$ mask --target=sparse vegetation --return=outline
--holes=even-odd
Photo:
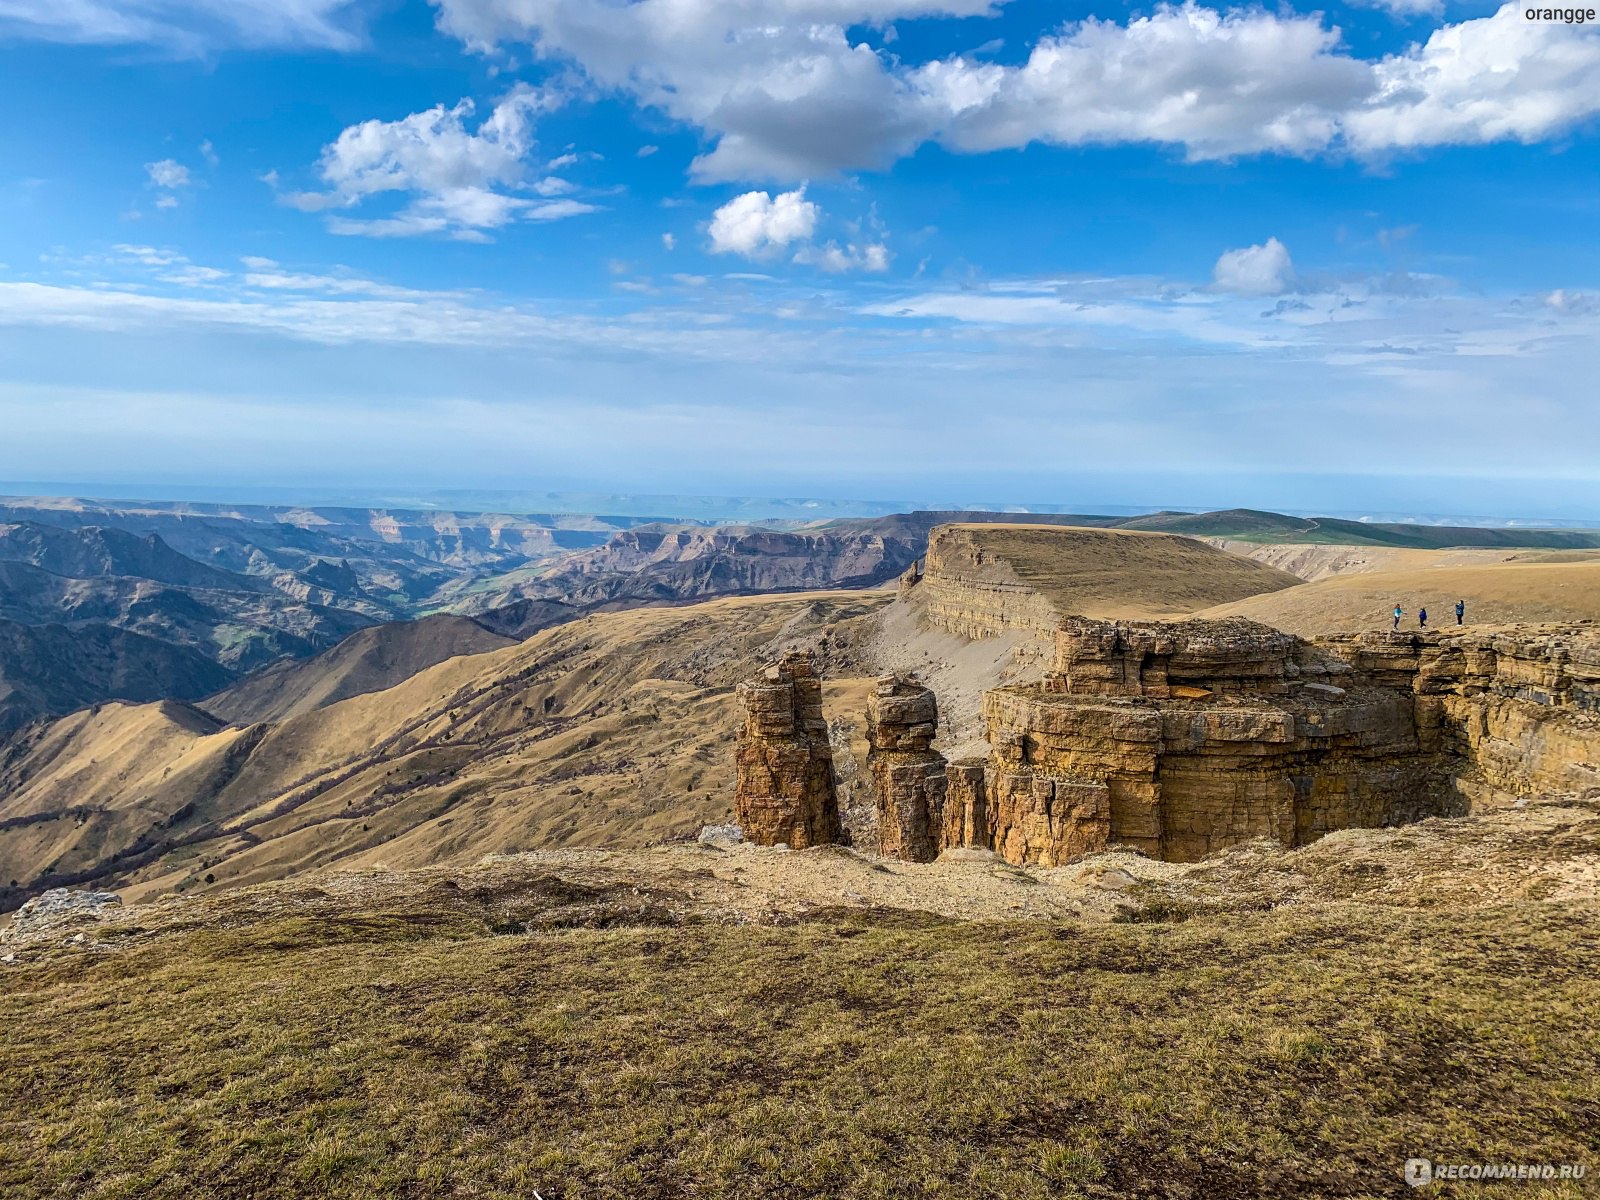
[[[219,898],[170,906],[167,926],[107,928],[119,947],[98,954],[57,950],[5,970],[6,1071],[0,1077],[0,1193],[18,1197],[308,1196],[785,1197],[1361,1196],[1396,1193],[1407,1156],[1594,1163],[1600,1147],[1600,905],[1547,903],[1455,913],[1342,904],[1134,925],[954,922],[919,913],[832,910],[787,927],[678,923],[649,899],[547,883],[514,903],[451,884],[401,904],[310,915]]]

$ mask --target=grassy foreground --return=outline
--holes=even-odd
[[[1534,904],[1456,914],[1337,905],[1158,924],[963,923],[890,912],[832,913],[788,927],[637,924],[500,931],[477,919],[416,909],[150,932],[101,955],[63,950],[0,971],[0,1195],[7,1197],[694,1197],[1229,1197],[1401,1195],[1404,1159],[1586,1162],[1585,1184],[1434,1185],[1421,1194],[1588,1195],[1600,1170],[1600,943],[1597,905]]]

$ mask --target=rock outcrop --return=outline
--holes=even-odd
[[[827,723],[823,717],[820,680],[809,657],[792,652],[756,680],[739,685],[738,693],[747,713],[736,744],[736,787],[734,800],[736,820],[748,841],[760,845],[785,844],[795,849],[840,841],[841,831]]]
[[[1600,788],[1600,628],[1530,626],[1404,634],[1364,634],[1309,641],[1248,621],[1102,621],[1069,617],[1057,626],[1054,668],[1042,682],[985,692],[983,706],[991,754],[986,763],[946,764],[931,747],[933,696],[899,677],[881,681],[870,712],[885,854],[923,862],[956,845],[987,846],[1011,862],[1056,865],[1117,843],[1169,861],[1191,861],[1238,842],[1263,837],[1296,847],[1337,829],[1396,824],[1549,794]]]
[[[14,913],[11,924],[0,932],[0,943],[28,939],[45,931],[101,920],[108,909],[121,908],[123,901],[116,893],[72,890],[65,888],[56,888],[44,892],[21,905]]]
[[[931,747],[938,726],[935,693],[905,676],[889,675],[878,679],[868,700],[868,767],[873,779],[878,808],[879,849],[884,855],[919,862],[932,861],[945,843],[946,759]]]
[[[1041,686],[995,690],[984,697],[993,755],[990,785],[998,851],[1009,860],[1055,864],[1115,842],[1167,860],[1189,861],[1236,842],[1263,836],[1294,846],[1335,828],[1382,824],[1450,810],[1453,800],[1441,771],[1422,758],[1410,698],[1399,691],[1356,681],[1352,667],[1289,635],[1248,622],[1101,622],[1069,618],[1057,631],[1057,668]]]
[[[1451,628],[1423,633],[1366,633],[1318,639],[1317,647],[1348,664],[1357,678],[1413,696],[1421,749],[1444,758],[1451,767],[1453,784],[1474,807],[1508,803],[1525,796],[1582,791],[1600,786],[1600,626],[1582,624]]]

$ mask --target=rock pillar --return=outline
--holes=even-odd
[[[747,840],[758,845],[786,844],[795,849],[838,842],[841,832],[828,731],[822,712],[820,680],[808,656],[792,652],[757,679],[740,685],[737,690],[747,714],[736,744],[735,816]]]
[[[945,843],[946,760],[930,747],[936,732],[937,707],[934,692],[908,678],[890,674],[877,681],[868,703],[869,769],[872,775],[878,803],[880,854],[920,863],[934,860]]]

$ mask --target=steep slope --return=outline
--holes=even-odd
[[[200,707],[223,721],[236,724],[279,721],[332,704],[352,696],[393,687],[421,671],[453,657],[485,653],[514,644],[513,639],[494,633],[467,617],[438,615],[407,622],[388,623],[355,632],[331,649],[309,659],[278,662],[201,701]]]
[[[855,647],[888,595],[826,593],[727,599],[699,605],[593,615],[492,653],[448,659],[387,690],[357,696],[271,724],[226,728],[196,710],[112,704],[25,731],[0,748],[0,884],[17,879],[11,902],[52,882],[112,880],[144,891],[192,886],[209,873],[219,886],[280,877],[333,861],[426,864],[532,845],[636,845],[693,830],[730,812],[732,738],[738,724],[731,688],[784,646],[806,644],[822,648],[835,670],[865,674]]]
[[[1600,560],[1568,562],[1511,562],[1481,566],[1439,567],[1334,576],[1288,590],[1241,600],[1195,613],[1201,617],[1243,616],[1304,636],[1390,627],[1392,609],[1398,602],[1405,611],[1403,628],[1416,628],[1418,608],[1427,608],[1432,626],[1454,624],[1453,605],[1465,599],[1469,623],[1562,622],[1600,620]]]
[[[107,625],[89,624],[69,629],[60,625],[31,626],[0,619],[0,735],[41,716],[58,715],[109,699],[143,702],[169,697],[188,701],[210,693],[233,678],[233,673],[196,651]]]

